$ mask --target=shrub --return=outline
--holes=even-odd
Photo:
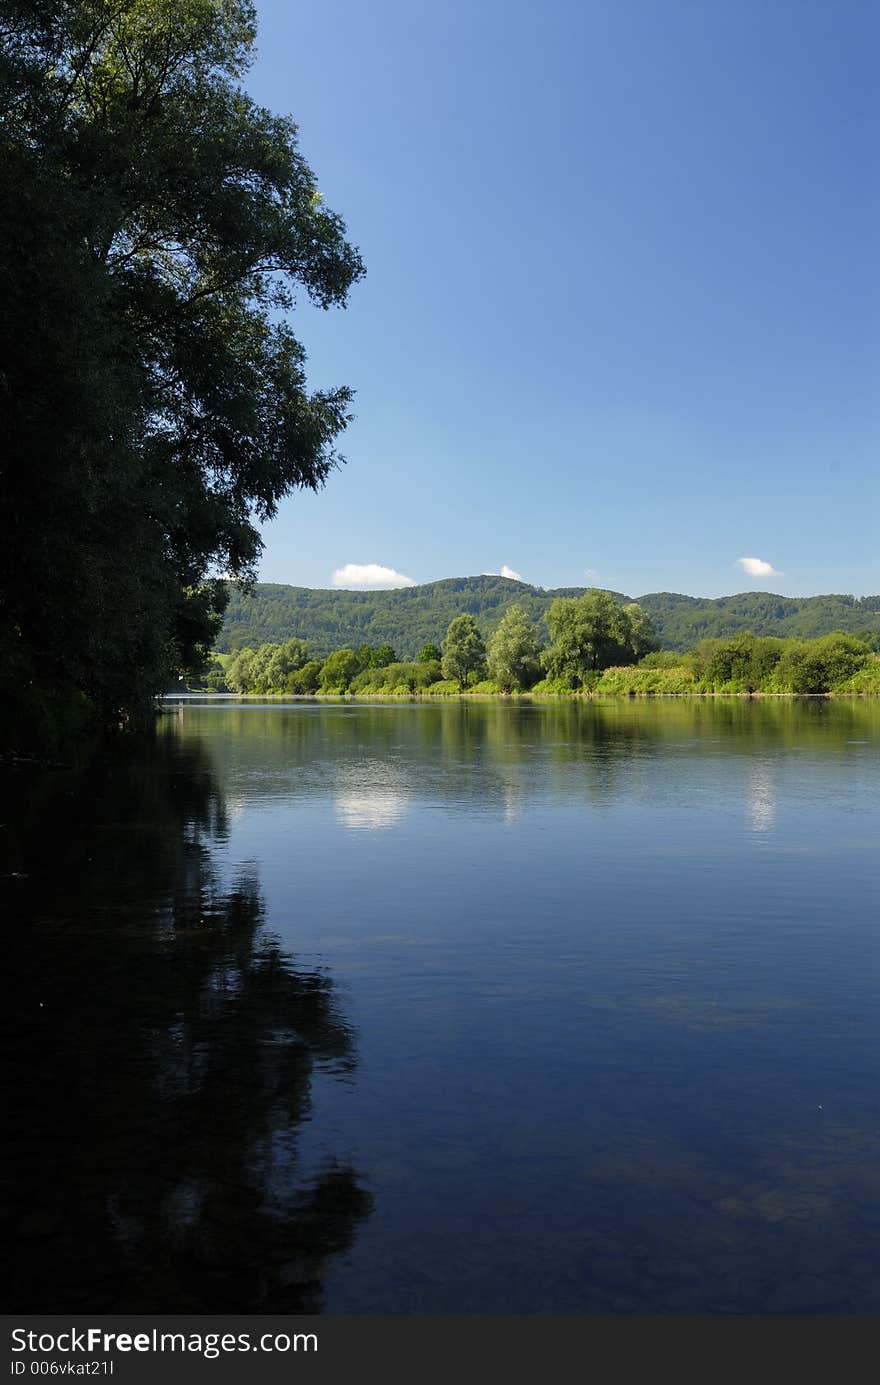
[[[363,695],[393,693],[397,695],[414,694],[424,691],[440,679],[440,665],[438,661],[424,662],[395,662],[385,666],[370,666],[353,678],[350,688],[353,693]]]
[[[696,688],[693,672],[683,667],[654,668],[641,666],[609,668],[602,675],[596,686],[596,693],[643,695],[668,695],[694,692]]]
[[[861,640],[841,632],[835,632],[819,639],[797,643],[786,649],[775,670],[774,680],[779,690],[805,694],[828,692],[845,683],[869,663],[871,656],[869,649]]]
[[[706,690],[732,693],[753,692],[768,686],[777,665],[785,652],[789,642],[770,637],[757,638],[748,631],[731,638],[703,640],[687,658],[687,663]]]
[[[875,655],[861,668],[852,674],[850,678],[836,686],[835,691],[844,694],[869,694],[880,695],[880,657]]]

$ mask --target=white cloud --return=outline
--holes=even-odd
[[[502,564],[500,570],[492,572],[486,572],[481,575],[500,576],[511,580],[520,581],[524,580],[521,575],[506,564]]]
[[[768,562],[758,557],[742,557],[735,562],[747,575],[753,578],[757,578],[784,575],[776,569]]]
[[[389,567],[374,563],[362,564],[348,563],[332,572],[331,582],[334,587],[353,589],[385,589],[415,586],[415,580]]]
[[[597,569],[591,568],[587,568],[584,572],[584,576],[588,579],[597,579],[600,575]]]

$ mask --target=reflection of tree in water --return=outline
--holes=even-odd
[[[818,761],[853,753],[853,745],[880,734],[878,699],[708,698],[617,698],[569,700],[431,699],[377,703],[354,701],[316,705],[275,703],[267,713],[231,705],[223,712],[222,735],[234,741],[234,771],[247,777],[250,792],[271,797],[324,799],[332,782],[340,824],[356,830],[396,829],[409,811],[426,801],[514,820],[545,794],[554,801],[605,808],[638,788],[654,794],[685,783],[694,766],[723,750],[729,760],[756,760],[768,766],[791,749],[811,751]]]
[[[353,828],[394,828],[420,800],[492,812],[513,820],[545,793],[557,801],[607,807],[632,791],[633,783],[655,788],[683,781],[683,772],[724,746],[725,755],[766,761],[791,749],[815,751],[823,760],[851,751],[849,743],[878,735],[880,724],[876,699],[776,698],[622,698],[513,701],[448,698],[376,703],[357,701],[328,705],[276,704],[267,714],[234,705],[218,714],[233,744],[237,774],[246,774],[252,793],[296,799],[323,798],[331,779],[341,824]]]
[[[5,837],[18,817],[4,886],[10,895],[7,972],[16,979],[3,1009],[15,1062],[3,1096],[13,1135],[8,1145],[13,1287],[6,1299],[18,1311],[318,1311],[327,1257],[348,1248],[371,1203],[350,1167],[329,1163],[308,1181],[298,1172],[297,1129],[308,1111],[312,1068],[343,1072],[353,1067],[352,1037],[336,1009],[331,980],[321,973],[297,971],[275,941],[261,932],[261,904],[254,880],[221,883],[206,843],[225,834],[224,810],[200,751],[161,738],[149,747],[101,762],[78,774],[43,774],[5,786]]]

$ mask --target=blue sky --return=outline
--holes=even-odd
[[[658,589],[713,596],[752,588],[793,594],[880,592],[877,459],[880,334],[877,275],[880,108],[875,73],[880,7],[855,0],[452,0],[258,0],[259,52],[247,84],[258,101],[297,120],[301,145],[328,205],[343,215],[368,268],[344,312],[298,308],[294,324],[308,351],[310,385],[351,384],[357,416],[341,442],[348,462],[319,494],[293,494],[265,530],[261,580],[325,587],[348,564],[385,566],[418,582],[509,568],[540,587],[599,584],[637,595]],[[756,557],[776,571],[751,576],[735,564]]]

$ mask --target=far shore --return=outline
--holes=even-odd
[[[433,694],[429,691],[398,693],[393,692],[364,694],[352,693],[246,693],[214,692],[210,690],[189,690],[162,694],[160,701],[171,702],[183,700],[261,703],[354,703],[367,704],[434,701],[439,703],[461,701],[546,703],[592,701],[678,701],[695,699],[762,700],[784,700],[788,701],[825,700],[839,698],[869,700],[880,697],[880,693],[856,691],[832,691],[809,693],[756,691],[744,692],[695,690],[681,693],[655,692],[573,690],[569,692],[479,692],[465,689],[459,692]]]

